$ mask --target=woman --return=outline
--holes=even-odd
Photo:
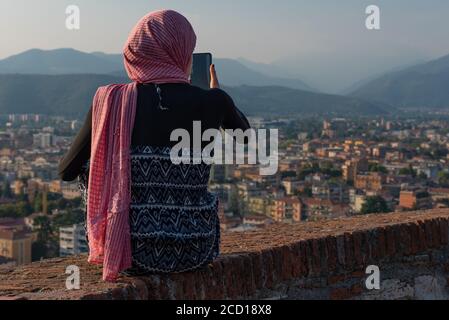
[[[84,125],[68,152],[60,162],[59,173],[62,180],[69,181],[84,177],[87,196],[87,231],[89,243],[89,262],[103,265],[103,280],[114,281],[121,271],[133,275],[154,272],[181,272],[201,267],[209,263],[218,256],[220,233],[217,211],[218,199],[207,190],[210,166],[203,163],[199,165],[189,164],[174,165],[170,159],[170,149],[177,143],[169,141],[172,130],[180,128],[187,130],[192,135],[193,121],[201,121],[203,131],[209,128],[249,129],[248,122],[227,94],[219,88],[214,66],[211,67],[211,90],[204,90],[190,85],[189,78],[192,66],[192,57],[196,42],[196,36],[191,25],[185,17],[175,11],[165,10],[150,13],[139,21],[131,33],[124,49],[124,62],[129,78],[134,82],[124,85],[112,85],[99,88],[96,94]]]

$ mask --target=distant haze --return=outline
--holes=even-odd
[[[249,63],[260,63],[258,70],[267,69],[265,73],[275,77],[300,79],[313,88],[328,92],[342,92],[359,82],[390,70],[437,58],[449,54],[449,29],[448,24],[449,0],[390,0],[376,1],[354,0],[337,1],[323,0],[318,1],[300,0],[230,0],[226,1],[210,0],[134,0],[126,2],[117,0],[41,0],[37,1],[23,0],[0,0],[0,34],[2,41],[0,48],[0,59],[33,48],[51,49],[69,47],[87,52],[100,51],[119,54],[130,30],[139,18],[149,11],[162,8],[172,8],[186,15],[191,21],[198,34],[198,51],[210,51],[217,57],[249,60]],[[65,7],[75,3],[81,8],[81,31],[70,31],[65,28]],[[381,8],[381,31],[368,31],[365,27],[365,8],[373,3]]]

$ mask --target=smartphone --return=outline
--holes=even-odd
[[[205,89],[210,89],[210,67],[212,63],[212,53],[197,53],[193,55],[193,64],[191,78],[191,84],[198,87]]]

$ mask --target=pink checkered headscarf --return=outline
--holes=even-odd
[[[131,239],[129,221],[131,190],[130,184],[131,178],[130,147],[136,109],[138,83],[189,83],[189,66],[196,43],[196,35],[189,21],[183,15],[171,10],[163,10],[150,13],[141,19],[130,34],[124,49],[124,62],[129,78],[134,82],[127,84],[117,84],[101,87],[97,91],[93,100],[92,125],[92,138],[88,189],[87,226],[90,252],[88,262],[103,265],[103,281],[116,281],[120,271],[128,269],[132,264]]]

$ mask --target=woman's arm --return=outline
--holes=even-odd
[[[90,158],[91,145],[92,117],[92,109],[90,109],[88,113],[85,121],[80,131],[76,137],[69,150],[66,154],[61,160],[58,167],[58,174],[61,179],[65,181],[73,181],[79,176],[82,171],[83,167]]]
[[[219,99],[221,102],[220,110],[224,111],[222,114],[221,127],[224,129],[229,129],[233,130],[240,129],[244,131],[251,128],[249,123],[247,119],[243,113],[236,107],[232,99],[225,91],[218,89],[212,89],[217,90],[216,94],[219,95]]]
[[[212,95],[214,98],[213,104],[218,105],[218,109],[222,111],[221,124],[220,124],[223,129],[233,129],[231,130],[240,129],[244,131],[251,128],[247,119],[244,115],[235,105],[233,100],[225,91],[221,90],[216,71],[214,63],[210,68],[210,79],[211,77],[210,86]]]

